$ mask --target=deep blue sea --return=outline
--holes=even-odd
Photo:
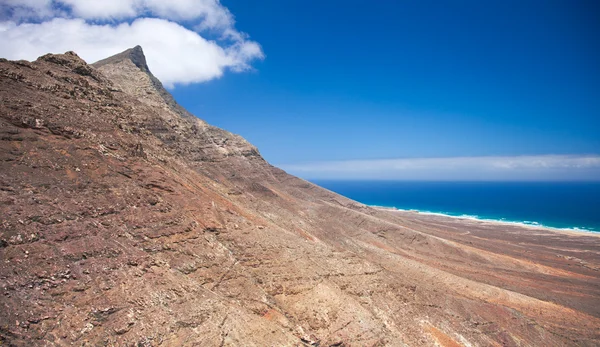
[[[365,181],[323,181],[319,180],[314,183],[352,199],[368,205],[381,206],[481,219],[537,225],[556,228],[575,229],[600,232],[600,183],[580,182],[429,182]]]

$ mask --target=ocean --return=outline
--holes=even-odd
[[[600,182],[419,182],[397,181],[325,181],[318,180],[312,182],[325,188],[367,205],[390,207],[407,210],[415,210],[452,216],[496,221],[574,230],[600,232]]]

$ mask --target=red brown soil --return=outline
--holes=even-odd
[[[247,346],[568,346],[594,346],[600,344],[600,239],[592,234],[570,233],[374,209],[345,198],[290,175],[266,163],[256,148],[240,137],[213,127],[183,111],[167,94],[149,72],[137,48],[90,67],[73,53],[43,56],[34,63],[0,61],[0,341],[2,345]]]

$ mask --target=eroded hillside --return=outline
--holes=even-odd
[[[522,346],[597,345],[600,341],[600,244],[597,236],[489,225],[378,210],[364,206],[292,176],[266,163],[256,148],[239,136],[208,125],[179,106],[151,73],[138,46],[91,66],[72,53],[42,56],[35,63],[0,61],[0,306],[0,337],[5,345],[270,346]]]

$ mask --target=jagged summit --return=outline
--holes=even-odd
[[[179,151],[188,151],[188,147],[194,147],[197,154],[196,160],[205,162],[219,160],[232,156],[260,157],[257,149],[241,137],[210,125],[188,112],[185,108],[178,104],[172,96],[163,86],[159,79],[151,73],[141,46],[136,46],[98,62],[92,65],[124,92],[145,104],[152,107],[162,109],[166,112],[160,112],[161,117],[170,124],[170,128],[155,127],[155,133],[166,141],[171,142],[173,127],[183,131],[190,128],[197,135],[185,140],[196,144],[185,144],[180,141],[172,144],[180,147]]]
[[[107,58],[101,60],[91,65],[98,68],[104,65],[118,63],[124,60],[129,60],[136,66],[145,72],[150,73],[150,70],[147,64],[145,55],[141,46],[137,44],[135,47],[131,48]]]
[[[176,102],[172,96],[164,87],[158,78],[152,74],[148,65],[142,47],[139,45],[92,64],[91,65],[110,77],[117,80],[122,87],[132,83],[139,84],[139,79],[134,78],[132,81],[132,73],[131,69],[118,68],[119,66],[123,67],[128,65],[132,65],[136,67],[148,76],[152,85],[152,89],[156,91],[162,100],[175,112],[181,116],[187,118],[194,118],[194,116]],[[138,85],[131,85],[135,88]]]

